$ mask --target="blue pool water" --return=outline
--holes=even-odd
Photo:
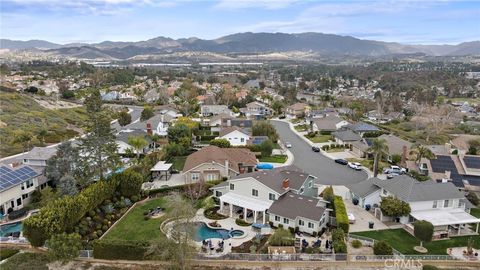
[[[232,237],[244,235],[244,232],[240,230],[234,230],[232,231],[224,229],[213,229],[209,227],[204,223],[203,222],[202,222],[195,223],[194,237],[195,241],[201,242],[201,241],[212,238],[228,239]]]
[[[21,222],[17,222],[15,223],[14,223],[3,225],[0,226],[0,237],[4,237],[8,235],[7,234],[15,232],[21,232],[23,227],[22,223]]]

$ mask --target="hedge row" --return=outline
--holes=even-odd
[[[333,247],[335,251],[335,253],[347,253],[347,247],[345,241],[345,233],[341,228],[337,228],[332,231],[332,237]]]
[[[118,239],[112,240],[108,240],[97,240],[93,242],[93,255],[95,259],[122,260],[142,260],[145,258],[145,254],[150,244],[146,241],[130,241]]]
[[[349,233],[349,222],[344,202],[341,196],[335,196],[334,199],[334,207],[337,226],[337,227],[342,229],[345,233]]]
[[[74,227],[89,211],[93,210],[104,201],[114,196],[116,191],[120,190],[129,194],[135,191],[139,193],[143,179],[140,174],[127,170],[106,180],[97,182],[90,185],[75,196],[65,196],[54,201],[41,209],[39,214],[30,217],[23,222],[23,233],[33,246],[42,246],[52,235],[64,232],[72,232]]]

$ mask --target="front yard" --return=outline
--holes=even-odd
[[[311,142],[316,143],[324,143],[328,142],[331,138],[331,135],[327,135],[329,134],[325,135],[317,135],[314,137],[307,137]]]
[[[307,131],[309,128],[309,126],[305,124],[302,124],[294,126],[294,129],[299,132]]]
[[[263,157],[259,158],[260,163],[261,162],[265,162],[278,163],[285,163],[287,160],[287,155],[275,155],[271,156]]]
[[[394,229],[390,230],[367,231],[363,232],[356,232],[352,234],[371,238],[377,240],[384,240],[394,248],[403,254],[420,254],[412,249],[416,246],[420,245],[420,241],[402,229]],[[423,246],[429,250],[427,254],[436,255],[447,255],[447,249],[453,247],[462,247],[467,246],[468,238],[473,237],[474,239],[474,248],[479,249],[480,247],[480,236],[466,236],[455,237],[445,240],[434,241],[427,243],[423,243]]]

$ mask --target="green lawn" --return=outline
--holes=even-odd
[[[187,157],[185,156],[180,156],[176,157],[173,157],[168,160],[168,162],[173,163],[172,168],[178,171],[184,170],[183,169],[184,165]]]
[[[346,148],[330,148],[325,152],[331,153],[338,152],[342,152],[346,150]]]
[[[285,163],[287,160],[287,156],[285,155],[276,155],[272,156],[264,157],[259,158],[259,161],[262,162],[282,163]]]
[[[307,137],[311,142],[316,143],[323,143],[327,142],[331,139],[331,135],[317,135],[317,136],[310,138],[311,137]]]
[[[480,218],[480,208],[472,208],[470,212],[471,215],[475,217]]]
[[[144,212],[157,207],[166,207],[167,199],[163,197],[161,198],[156,198],[148,201],[141,205],[138,205],[133,209],[118,223],[104,237],[104,239],[140,240],[150,240],[158,238],[164,238],[165,236],[160,230],[160,224],[166,219],[166,215],[156,219],[151,218],[147,220],[144,219]]]
[[[394,248],[400,252],[404,254],[418,254],[413,248],[421,243],[417,239],[404,230],[402,229],[394,229],[390,230],[382,230],[374,231],[356,232],[351,234],[363,236],[371,238],[378,240],[383,240],[387,242]],[[445,240],[434,241],[427,243],[423,243],[423,246],[428,249],[428,254],[435,255],[447,255],[447,249],[451,247],[457,247],[466,246],[468,240],[470,236],[461,236],[463,237],[455,237]],[[480,246],[480,236],[472,236],[474,239],[474,247],[478,249]]]
[[[37,253],[26,252],[22,253],[19,253],[9,258],[6,262],[2,264],[0,268],[3,270],[28,270],[32,269],[39,270],[49,270],[47,264],[51,262],[51,259],[44,253]]]
[[[300,132],[305,131],[307,131],[309,128],[309,126],[305,124],[301,124],[303,125],[298,125],[294,126],[294,128],[295,130]]]

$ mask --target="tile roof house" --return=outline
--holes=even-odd
[[[413,228],[411,224],[416,220],[426,220],[432,223],[435,227],[434,238],[438,238],[447,237],[454,232],[457,233],[454,229],[467,224],[473,223],[480,224],[480,219],[474,217],[469,214],[464,193],[459,191],[457,187],[450,182],[440,183],[430,180],[421,182],[407,175],[399,175],[391,179],[383,180],[376,178],[371,178],[359,183],[348,186],[351,198],[359,200],[359,205],[363,207],[368,204],[372,206],[381,204],[381,198],[390,196],[395,197],[409,204],[411,209],[410,215],[399,218],[399,222],[406,225],[406,231],[413,232]],[[390,219],[394,217],[383,217],[383,214],[381,220]],[[378,207],[376,211],[381,211]]]
[[[296,166],[285,166],[266,171],[259,171],[236,176],[224,183],[218,185],[211,188],[214,192],[214,196],[218,197],[221,203],[221,211],[226,211],[232,218],[235,211],[242,210],[241,216],[246,220],[248,211],[253,211],[253,222],[257,222],[261,215],[263,223],[266,223],[266,211],[269,212],[268,220],[277,226],[281,224],[286,228],[290,227],[292,228],[299,227],[300,231],[309,233],[318,232],[325,227],[328,221],[328,213],[325,202],[317,198],[318,194],[318,190],[314,183],[316,177],[304,172]]]
[[[206,181],[217,180],[224,178],[229,178],[241,174],[253,171],[257,163],[257,160],[255,156],[249,149],[243,148],[220,148],[216,146],[208,146],[198,151],[191,154],[187,157],[183,170],[184,178],[188,181],[195,181],[202,179]]]

